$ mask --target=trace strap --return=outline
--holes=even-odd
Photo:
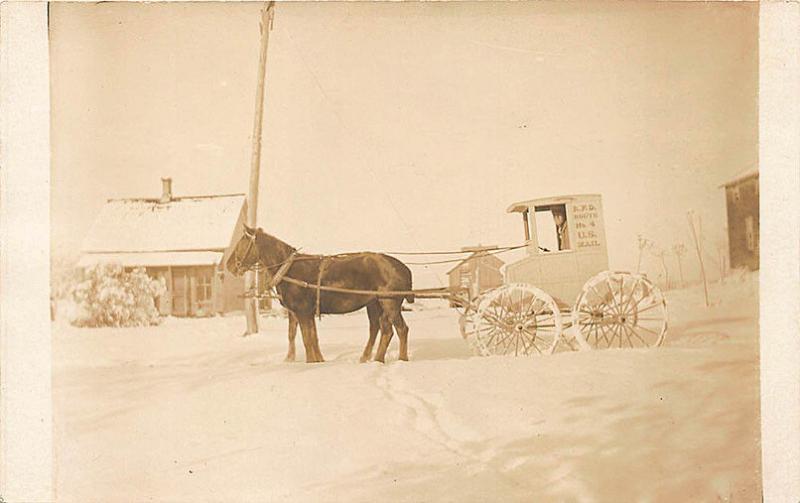
[[[321,259],[318,276],[316,288],[316,310],[317,316],[321,319],[320,301],[322,286],[322,278],[325,270],[329,264],[330,258],[323,256]]]

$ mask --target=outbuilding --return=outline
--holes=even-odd
[[[726,199],[729,258],[730,268],[747,268],[751,270],[759,269],[759,170],[755,168],[743,172],[719,187],[725,189]]]
[[[503,285],[503,275],[500,269],[505,263],[493,254],[491,250],[497,250],[497,246],[478,246],[476,247],[464,247],[461,251],[473,252],[454,267],[448,271],[450,291],[455,293],[462,292],[467,292],[470,298],[474,298],[488,290]]]

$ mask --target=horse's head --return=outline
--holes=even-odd
[[[234,247],[232,252],[226,263],[226,267],[230,273],[239,276],[248,270],[252,269],[260,259],[260,254],[256,242],[257,234],[258,230],[245,225],[243,235]]]

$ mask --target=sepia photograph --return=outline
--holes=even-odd
[[[207,501],[254,502],[656,501],[763,502],[760,316],[759,2],[621,2],[601,0],[496,2],[56,2],[47,6],[49,94],[49,288],[52,431],[52,499],[61,502]]]

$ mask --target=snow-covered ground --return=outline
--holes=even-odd
[[[671,327],[664,347],[647,350],[620,349],[566,353],[543,357],[473,357],[459,333],[456,312],[435,304],[409,313],[411,362],[397,362],[396,337],[387,364],[357,362],[368,334],[366,312],[327,317],[320,323],[320,340],[326,364],[285,363],[286,320],[264,319],[261,334],[243,338],[244,318],[168,319],[161,326],[147,329],[77,329],[57,322],[53,327],[56,482],[58,501],[365,501],[760,501],[760,481],[757,276],[745,276],[725,284],[711,284],[712,307],[705,308],[701,288],[668,292]],[[302,344],[298,335],[299,360],[303,360]]]

